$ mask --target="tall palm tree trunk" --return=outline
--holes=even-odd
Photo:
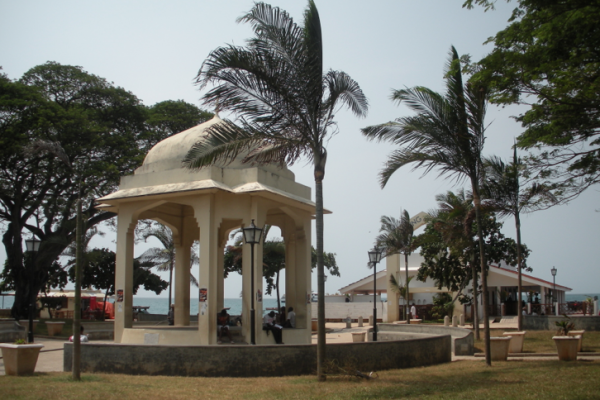
[[[518,319],[518,331],[522,331],[523,327],[523,316],[521,311],[522,303],[522,264],[521,243],[520,218],[518,210],[516,210],[514,216],[515,214],[515,219],[517,239],[517,257],[518,279],[518,305],[517,309]]]
[[[407,324],[410,324],[410,318],[412,318],[412,313],[408,313],[409,303],[409,284],[408,263],[408,255],[405,251],[405,265],[406,293],[405,291],[406,297],[406,304],[405,311]]]
[[[478,238],[479,242],[482,282],[482,295],[483,309],[484,329],[485,353],[486,365],[491,366],[491,357],[489,321],[488,303],[487,273],[482,228],[482,222],[480,208],[480,197],[477,185],[474,181],[472,184],[473,188],[473,198],[475,209],[477,222]]]
[[[478,283],[477,274],[477,266],[475,262],[475,254],[473,251],[472,258],[471,263],[470,263],[472,271],[473,291],[473,299],[472,303],[473,317],[473,326],[475,333],[476,340],[480,340],[479,318],[478,313],[478,298],[477,281]]]
[[[280,322],[282,325],[286,322],[285,321],[283,317],[283,313],[281,311],[280,292],[279,286],[279,282],[280,270],[278,270],[276,274],[276,286],[277,306],[277,311],[280,317]]]
[[[326,377],[324,369],[326,355],[325,318],[324,291],[324,271],[323,248],[323,230],[324,226],[323,219],[323,196],[322,179],[316,177],[315,181],[316,219],[317,251],[318,290],[318,320],[317,343],[317,373],[319,381],[325,381]]]

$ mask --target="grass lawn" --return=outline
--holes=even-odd
[[[195,397],[206,399],[368,399],[391,398],[440,399],[598,399],[600,391],[600,362],[525,361],[495,362],[491,368],[486,367],[483,361],[461,361],[437,366],[379,372],[377,378],[369,381],[340,376],[330,376],[327,382],[319,383],[314,376],[304,376],[277,378],[215,378],[138,376],[99,374],[83,374],[81,383],[72,381],[69,373],[38,373],[32,377],[0,377],[2,399],[127,399],[132,398],[155,399],[187,399]]]

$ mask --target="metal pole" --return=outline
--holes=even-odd
[[[559,300],[556,298],[555,300],[556,294],[556,288],[555,279],[555,275],[553,275],[553,299],[555,303]]]
[[[377,297],[376,290],[376,262],[373,262],[374,274],[374,295],[373,302],[374,306],[373,311],[373,319],[374,317],[373,326],[373,341],[376,342],[377,340],[377,306],[376,295]]]
[[[251,243],[251,293],[252,291],[251,298],[252,296],[251,303],[251,344],[254,345],[256,344],[255,339],[255,308],[254,299],[255,295],[254,290],[254,243]]]

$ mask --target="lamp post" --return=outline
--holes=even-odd
[[[553,303],[555,303],[556,290],[555,277],[557,273],[557,271],[556,267],[553,266],[552,270],[551,268],[551,273],[553,277],[553,296],[552,294]],[[554,304],[553,305],[554,307]]]
[[[34,293],[34,279],[35,263],[36,255],[39,250],[40,244],[42,242],[34,237],[33,238],[25,240],[26,246],[27,251],[33,254],[32,258],[29,262],[30,274],[30,293],[29,316],[29,322],[28,343],[33,343],[34,341],[33,329],[34,309],[35,311],[36,296]]]
[[[373,265],[374,273],[373,284],[374,282],[374,298],[373,302],[374,306],[373,311],[373,341],[377,341],[377,313],[376,290],[376,264],[381,261],[382,252],[380,248],[375,247],[370,251],[368,252],[369,258],[369,262]]]
[[[251,344],[254,345],[256,344],[255,337],[255,310],[254,303],[255,299],[254,286],[254,245],[260,242],[261,237],[262,233],[262,229],[255,226],[254,223],[254,219],[253,218],[250,226],[243,228],[244,242],[251,245],[251,294],[252,292],[251,301],[251,308],[250,312],[251,324]]]

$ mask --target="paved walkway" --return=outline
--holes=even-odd
[[[63,349],[64,339],[36,338],[35,342],[44,344],[44,348],[41,350],[36,367],[36,372],[63,372]],[[348,343],[353,341],[352,337],[352,333],[359,332],[365,332],[370,328],[366,324],[362,327],[358,327],[356,323],[352,323],[352,328],[346,329],[346,323],[327,323],[326,341],[330,344],[337,343]],[[540,354],[524,353],[509,356],[508,360],[557,360],[557,353]],[[479,353],[474,356],[452,356],[452,361],[472,360],[479,361],[484,361],[483,353]],[[600,353],[579,353],[578,360],[600,360]],[[5,375],[4,362],[0,357],[0,375]],[[317,335],[313,332],[312,339],[313,344],[317,344]],[[94,343],[113,343],[110,341],[94,341]]]

